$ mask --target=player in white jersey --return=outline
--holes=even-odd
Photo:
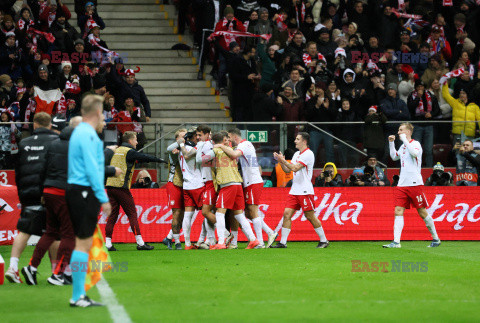
[[[235,149],[225,145],[218,145],[230,158],[236,159],[240,162],[243,181],[243,189],[245,197],[245,205],[246,203],[245,215],[252,221],[257,238],[260,243],[256,248],[266,248],[263,240],[262,229],[267,233],[268,237],[267,248],[274,242],[278,234],[273,231],[263,220],[258,214],[258,205],[260,204],[263,187],[263,180],[260,172],[255,148],[252,143],[242,138],[240,130],[235,128],[228,131],[230,141]]]
[[[320,221],[315,215],[314,204],[314,191],[312,183],[313,170],[315,159],[313,152],[308,148],[309,134],[305,132],[301,132],[296,136],[295,145],[298,150],[294,155],[291,162],[287,162],[281,152],[274,153],[274,157],[280,164],[283,170],[287,173],[294,172],[294,176],[292,181],[292,185],[287,199],[283,216],[283,221],[281,241],[271,248],[286,248],[288,236],[291,230],[291,219],[293,215],[297,210],[302,209],[307,219],[313,226],[320,239],[317,248],[327,248],[329,244]]]
[[[202,197],[202,215],[206,218],[202,225],[201,233],[196,245],[200,249],[209,249],[209,247],[216,244],[214,227],[216,220],[214,210],[217,197],[217,193],[213,183],[211,166],[212,166],[211,160],[207,162],[202,158],[208,153],[213,150],[213,145],[210,138],[211,128],[205,125],[199,125],[196,130],[198,140],[197,145],[196,162],[201,171],[202,177],[205,187]],[[204,242],[206,237],[208,242]]]
[[[180,241],[180,232],[182,225],[184,214],[183,187],[183,178],[180,170],[179,172],[179,163],[178,156],[179,152],[177,143],[176,141],[166,148],[169,153],[169,163],[170,161],[169,178],[166,187],[168,197],[169,205],[172,211],[172,220],[171,229],[167,236],[162,242],[170,249],[172,249],[172,239],[175,243],[175,249],[179,250],[182,249]],[[175,134],[175,140],[182,139],[187,132],[187,129],[178,129]]]
[[[184,204],[185,208],[184,217],[182,224],[185,242],[185,250],[195,249],[195,246],[191,245],[190,234],[193,216],[196,209],[200,210],[202,207],[202,197],[204,189],[204,184],[202,179],[201,170],[197,166],[195,158],[197,150],[195,146],[198,140],[195,127],[195,129],[190,129],[184,137],[185,138],[178,138],[177,143],[179,147],[179,161],[183,176]]]
[[[410,208],[410,204],[416,208],[419,215],[424,221],[432,236],[432,241],[429,247],[438,247],[441,243],[436,231],[433,219],[426,210],[428,203],[423,192],[423,179],[421,174],[422,148],[420,143],[412,139],[413,127],[411,123],[402,123],[399,128],[398,133],[400,139],[403,143],[398,151],[395,148],[394,140],[396,135],[389,136],[390,157],[395,161],[400,160],[401,165],[400,176],[398,185],[395,189],[395,204],[394,241],[382,247],[387,248],[401,248],[400,241],[404,224],[404,220],[403,216],[405,209]]]

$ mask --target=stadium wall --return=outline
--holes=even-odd
[[[393,229],[394,187],[370,187],[366,188],[345,187],[343,188],[315,188],[315,196],[316,214],[322,222],[329,241],[342,240],[392,240]],[[430,206],[428,210],[434,219],[438,234],[442,240],[480,240],[480,187],[425,187],[425,194]],[[172,220],[165,189],[138,189],[132,191],[136,204],[140,227],[145,241],[150,242],[161,242],[169,231]],[[0,206],[5,207],[0,213],[0,244],[11,244],[16,233],[16,225],[20,213],[16,187],[1,186],[0,191]],[[264,188],[260,214],[272,229],[280,228],[285,201],[289,188]],[[431,240],[430,235],[423,222],[412,208],[405,213],[405,225],[402,236],[402,240]],[[316,241],[318,237],[301,211],[293,216],[292,231],[288,241]],[[135,239],[130,230],[127,218],[122,211],[115,227],[113,242],[134,243]],[[192,230],[192,240],[196,240],[200,233],[201,215],[197,214]],[[107,218],[102,214],[99,219],[100,227],[104,230]],[[245,237],[241,232],[238,239],[245,242]]]

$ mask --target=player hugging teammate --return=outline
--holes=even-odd
[[[185,238],[185,249],[237,249],[238,226],[240,225],[249,240],[248,249],[270,247],[278,235],[265,224],[263,220],[258,214],[258,206],[261,200],[263,181],[261,176],[254,146],[249,142],[242,139],[240,130],[221,131],[212,135],[209,127],[202,125],[189,131],[177,131],[175,141],[167,149],[170,154],[170,176],[167,190],[173,215],[172,230],[163,242],[171,249],[173,244],[171,239],[175,240],[175,249],[181,249],[179,223],[180,214],[184,212],[182,227]],[[195,219],[194,214],[195,210],[200,210],[205,218],[202,224],[202,231],[196,245],[191,245],[190,232],[192,224]],[[266,232],[268,243],[264,243],[262,231]],[[255,234],[250,226],[247,217],[252,220]],[[217,244],[215,240],[215,227],[219,240]],[[183,188],[183,195],[179,192]]]

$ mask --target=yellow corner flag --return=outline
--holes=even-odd
[[[108,251],[104,244],[104,241],[101,230],[100,230],[98,223],[93,236],[92,246],[89,252],[88,267],[85,283],[85,290],[87,291],[95,285],[101,278],[102,272],[110,271],[111,267],[111,259],[109,255]]]

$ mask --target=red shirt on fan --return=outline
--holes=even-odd
[[[127,110],[123,110],[123,111],[118,112],[114,118],[113,118],[112,122],[129,122],[129,124],[120,124],[116,125],[118,131],[123,134],[127,131],[134,131],[134,127],[131,115],[130,114]]]

